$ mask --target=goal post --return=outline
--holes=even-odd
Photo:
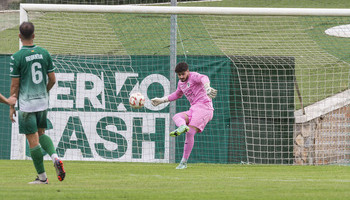
[[[245,15],[268,16],[350,16],[350,9],[324,9],[320,8],[316,9],[308,8],[261,8],[239,7],[184,7],[162,6],[148,6],[126,5],[119,5],[115,6],[105,5],[73,5],[51,4],[21,4],[20,9],[23,9],[27,11],[58,12],[87,12],[96,13],[100,12],[107,13],[115,13],[158,14],[168,14],[209,15]]]
[[[176,60],[189,62],[190,70],[208,75],[214,88],[218,89],[218,96],[213,101],[215,110],[213,119],[202,132],[195,135],[195,144],[189,162],[220,163],[293,164],[336,164],[350,163],[349,129],[346,125],[350,120],[348,98],[345,92],[349,90],[349,59],[347,55],[350,49],[344,38],[329,35],[324,31],[342,25],[341,31],[350,33],[350,28],[343,27],[349,22],[350,9],[250,8],[148,6],[109,6],[87,5],[20,4],[21,21],[32,21],[37,29],[35,43],[47,49],[52,54],[56,67],[57,83],[50,93],[49,124],[47,133],[53,140],[59,155],[68,160],[139,162],[178,162],[182,156],[184,137],[176,138],[174,152],[169,137],[171,118],[169,103],[155,107],[150,104],[150,98],[165,96],[171,93],[170,56],[171,15],[177,15]],[[128,106],[128,95],[136,91],[141,92],[146,98],[145,108],[136,110]],[[191,107],[184,97],[176,101],[176,112],[186,111]],[[12,159],[20,158],[17,140],[12,140]],[[13,125],[12,135],[18,134],[18,129]]]

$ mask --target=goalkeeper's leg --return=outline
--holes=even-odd
[[[199,131],[197,128],[190,126],[190,128],[188,132],[186,133],[186,137],[184,145],[184,148],[183,157],[180,163],[176,168],[177,169],[183,169],[187,168],[187,161],[190,155],[194,145],[194,138],[195,134]]]
[[[188,112],[186,113],[189,118],[189,122],[188,126],[190,127],[189,131],[186,134],[186,141],[185,139],[183,158],[181,162],[177,168],[175,169],[183,169],[187,168],[187,161],[191,153],[194,143],[194,135],[199,132],[202,132],[209,121],[212,119],[213,115],[213,111],[212,109],[208,109],[206,105],[202,105],[198,105],[192,106]]]
[[[180,135],[188,131],[189,129],[189,127],[185,124],[188,124],[189,119],[185,111],[181,113],[177,113],[179,114],[174,115],[173,120],[178,128],[170,133],[171,138],[172,137],[175,137]]]

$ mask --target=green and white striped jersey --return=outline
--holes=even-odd
[[[35,45],[31,46],[24,46],[17,52],[11,56],[10,67],[10,76],[13,78],[20,78],[20,85],[18,102],[19,110],[26,112],[36,112],[45,110],[48,108],[48,104],[49,98],[47,90],[47,74],[54,71],[55,69],[51,56],[47,50],[38,46]]]

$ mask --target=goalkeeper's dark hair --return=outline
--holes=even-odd
[[[24,22],[20,25],[19,29],[21,36],[22,34],[23,39],[29,40],[30,39],[31,39],[34,32],[34,27],[33,23],[29,22]]]
[[[177,64],[175,70],[176,73],[178,73],[186,71],[189,69],[188,64],[185,62],[181,62]]]

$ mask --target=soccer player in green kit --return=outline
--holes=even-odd
[[[43,162],[43,157],[42,148],[49,154],[53,161],[59,181],[63,181],[65,177],[65,171],[63,167],[63,162],[59,159],[51,138],[45,134],[45,128],[47,128],[47,113],[49,97],[48,93],[55,83],[56,81],[54,70],[55,70],[51,56],[48,51],[38,46],[34,45],[33,41],[35,36],[34,31],[34,25],[30,22],[24,22],[20,25],[19,32],[20,30],[19,37],[23,45],[23,47],[17,52],[11,56],[10,66],[11,86],[10,95],[17,97],[19,110],[18,112],[19,132],[26,135],[29,144],[31,157],[36,170],[38,174],[37,178],[28,184],[48,184],[48,181]],[[16,114],[14,106],[10,106],[10,119],[15,122],[14,117]]]

